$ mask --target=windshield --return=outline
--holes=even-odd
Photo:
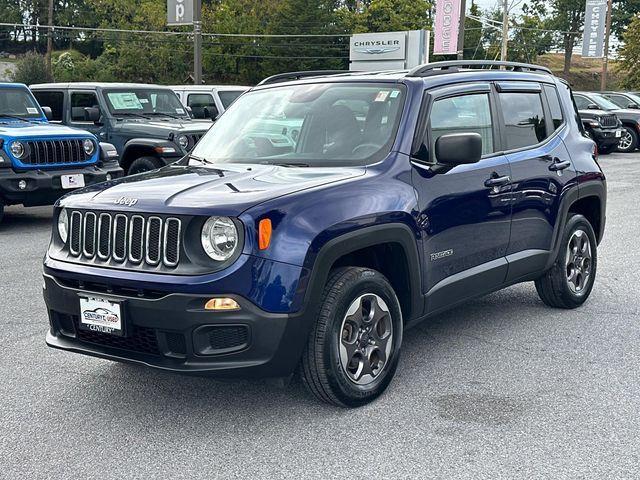
[[[214,163],[255,163],[309,166],[334,166],[363,165],[382,160],[388,153],[393,143],[405,95],[404,86],[396,84],[344,83],[326,83],[322,84],[291,85],[249,92],[241,96],[198,143],[192,153],[194,157]]]
[[[106,90],[104,95],[106,99],[108,108],[110,112],[113,116],[125,115],[142,116],[164,116],[184,118],[189,118],[183,106],[172,90],[156,89],[118,89],[116,90]]]
[[[218,91],[218,94],[223,105],[224,109],[228,109],[231,104],[244,92],[243,90],[235,91],[231,91],[227,90],[225,91]]]
[[[22,88],[2,88],[0,91],[0,118],[9,118],[18,117],[22,119],[41,119],[42,115],[38,105],[35,100],[29,92]]]
[[[604,110],[616,110],[620,108],[614,103],[610,100],[600,94],[591,94],[590,98],[596,103],[597,103],[600,108]]]

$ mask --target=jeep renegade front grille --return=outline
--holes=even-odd
[[[604,115],[600,117],[600,122],[603,127],[613,127],[617,126],[618,122],[617,117],[614,115]]]
[[[82,139],[61,139],[59,140],[43,140],[29,141],[25,142],[27,146],[27,155],[21,159],[21,162],[28,165],[40,165],[44,166],[54,164],[72,164],[85,162],[90,160],[91,156],[86,154],[82,145]]]
[[[121,264],[127,262],[134,265],[146,264],[153,267],[161,263],[168,267],[176,267],[179,261],[182,224],[181,220],[173,217],[163,218],[156,216],[144,216],[139,214],[103,213],[74,210],[70,216],[68,247],[71,256],[117,263]]]

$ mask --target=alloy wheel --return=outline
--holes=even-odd
[[[618,148],[622,150],[627,150],[631,147],[633,140],[632,135],[629,131],[625,129],[620,139],[618,144]]]
[[[365,385],[369,384],[379,377],[389,362],[393,341],[393,327],[391,315],[389,308],[383,299],[376,294],[368,293],[355,299],[348,308],[341,326],[340,333],[339,353],[341,365],[348,378],[354,383],[360,385]]]
[[[577,295],[582,295],[585,291],[591,277],[592,263],[592,253],[590,241],[588,235],[584,231],[579,229],[572,233],[567,246],[566,263],[565,269],[568,285],[571,291]]]

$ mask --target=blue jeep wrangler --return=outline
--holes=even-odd
[[[49,205],[54,203],[59,197],[70,190],[123,176],[123,172],[118,163],[117,151],[110,144],[99,144],[95,136],[86,131],[49,124],[46,116],[50,111],[40,107],[26,85],[0,83],[0,222],[6,205],[21,204],[25,206]]]
[[[238,99],[184,159],[158,170],[81,190],[62,199],[55,209],[52,241],[44,262],[44,292],[50,323],[47,342],[52,347],[114,360],[138,363],[172,371],[223,376],[288,376],[298,371],[311,392],[324,401],[348,407],[363,405],[381,394],[394,376],[406,330],[424,319],[469,299],[518,283],[533,281],[544,304],[560,308],[577,308],[589,297],[596,275],[598,246],[604,232],[606,193],[604,176],[597,162],[594,143],[585,137],[568,85],[540,66],[498,62],[445,62],[425,65],[409,71],[316,76],[291,80],[285,75],[267,80]]]

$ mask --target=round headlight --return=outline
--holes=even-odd
[[[205,223],[202,230],[201,241],[204,250],[208,256],[217,261],[224,261],[232,257],[238,245],[238,231],[235,225],[231,219],[227,217],[210,217]]]
[[[185,149],[188,147],[189,143],[188,137],[184,135],[180,135],[179,137],[178,135],[177,141],[180,146],[181,147]]]
[[[25,148],[23,144],[19,141],[15,141],[11,143],[10,148],[12,154],[17,158],[21,158],[24,156],[25,152]]]
[[[83,148],[86,154],[88,155],[92,155],[95,149],[94,143],[93,141],[89,139],[85,139],[83,142]]]
[[[67,243],[69,227],[69,221],[66,209],[63,208],[60,212],[58,218],[57,226],[59,235],[63,243]]]

